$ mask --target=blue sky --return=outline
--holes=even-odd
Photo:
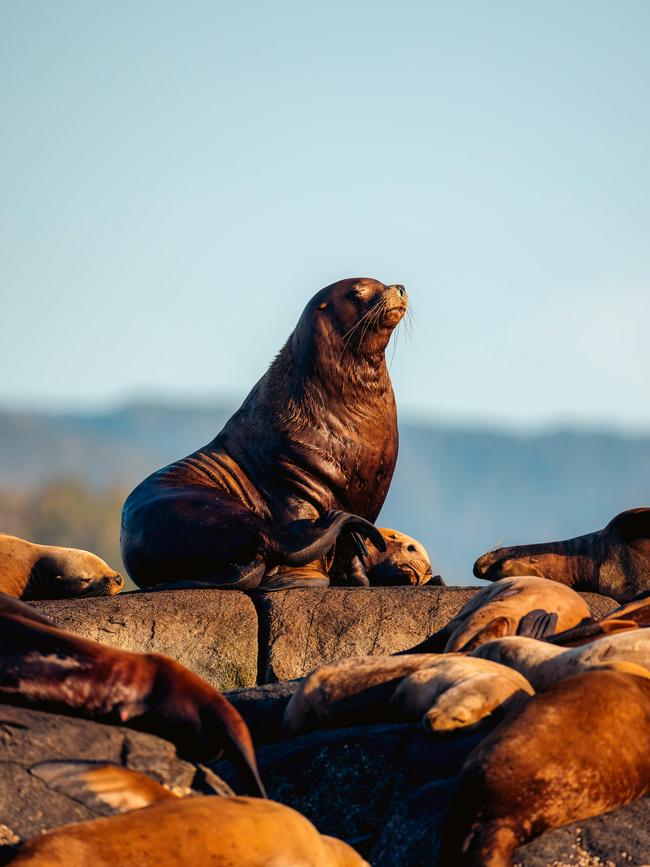
[[[415,308],[415,328],[409,343],[402,332],[391,368],[401,411],[442,419],[524,426],[575,424],[650,429],[650,102],[650,4],[645,0],[548,2],[213,2],[28,2],[0,5],[1,118],[0,153],[0,296],[2,315],[0,403],[95,408],[138,394],[170,395],[186,399],[245,395],[287,337],[308,298],[323,285],[345,276],[369,276],[406,285]]]

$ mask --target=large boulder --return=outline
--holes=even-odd
[[[338,836],[355,846],[375,867],[437,867],[437,852],[450,800],[457,789],[459,770],[468,754],[489,729],[437,739],[414,725],[368,725],[312,733],[295,739],[264,745],[257,749],[260,771],[271,797],[297,809],[314,822],[321,832]],[[642,799],[612,813],[548,832],[516,852],[515,863],[523,867],[568,867],[614,867],[650,865],[650,799]],[[219,762],[213,770],[236,786],[237,776],[227,762]],[[284,705],[286,695],[268,698]],[[248,695],[249,705],[256,700]]]
[[[33,603],[35,607],[61,628],[109,645],[132,651],[162,653],[182,663],[221,690],[225,690],[254,685],[257,679],[258,625],[255,608],[249,597],[240,591],[192,590],[124,593],[113,597],[59,600]]]
[[[193,765],[178,758],[174,746],[161,738],[116,726],[105,725],[86,720],[1,704],[0,713],[0,864],[8,856],[10,847],[43,831],[74,822],[96,817],[101,812],[48,787],[42,780],[30,773],[29,768],[39,762],[67,759],[105,761],[147,773],[158,781],[183,792],[209,790],[203,773]]]
[[[260,682],[275,682],[303,676],[318,665],[357,655],[390,654],[412,647],[448,623],[473,596],[479,588],[423,587],[366,588],[331,588],[258,592],[252,594],[258,611],[260,624]],[[613,609],[618,604],[607,597],[591,594],[582,594],[594,613],[599,616]]]

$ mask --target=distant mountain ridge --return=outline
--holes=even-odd
[[[419,538],[429,550],[435,568],[451,583],[473,583],[471,569],[474,558],[494,544],[543,541],[596,530],[623,508],[650,504],[650,437],[568,430],[527,435],[421,423],[400,419],[400,455],[395,479],[378,523],[398,528]],[[194,406],[167,406],[162,403],[136,403],[103,413],[86,414],[0,411],[0,489],[29,490],[53,478],[77,478],[94,487],[121,486],[127,491],[153,470],[188,453],[208,441],[219,431],[235,407],[231,404],[215,404],[201,408]]]

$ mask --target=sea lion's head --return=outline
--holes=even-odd
[[[72,598],[94,596],[115,595],[123,589],[124,580],[121,575],[93,553],[79,549],[51,547],[45,550],[43,555],[35,563],[23,598],[32,599]]]
[[[367,572],[370,584],[374,586],[388,586],[407,585],[416,586],[427,583],[440,586],[445,584],[440,574],[434,574],[428,553],[420,542],[405,534],[391,528],[378,528],[388,547],[385,552],[373,551],[369,553]]]
[[[383,353],[394,329],[403,317],[408,307],[408,296],[403,285],[399,284],[386,285],[372,278],[349,278],[330,285],[319,291],[308,303],[293,334],[293,346],[303,357],[312,352],[321,355],[330,355],[339,361],[345,355],[368,357]]]

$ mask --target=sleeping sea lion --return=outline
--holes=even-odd
[[[22,867],[109,867],[133,865],[140,867],[170,867],[182,864],[198,867],[268,867],[369,867],[368,863],[343,841],[323,835],[300,813],[277,802],[249,797],[178,797],[142,774],[114,767],[75,770],[74,762],[66,775],[77,799],[81,788],[86,788],[93,798],[101,799],[120,812],[116,815],[72,824],[40,835],[23,846],[10,864]],[[37,774],[48,783],[47,767]],[[54,775],[62,776],[61,769],[54,769]]]
[[[547,638],[546,640],[562,646],[573,646],[583,644],[603,636],[625,631],[646,628],[650,626],[650,591],[645,591],[602,617],[591,620]]]
[[[0,700],[131,727],[158,735],[173,742],[182,756],[206,761],[224,753],[235,763],[247,793],[265,793],[258,774],[252,741],[247,727],[240,715],[221,693],[179,663],[158,654],[140,654],[109,647],[63,631],[47,623],[26,604],[0,594]]]
[[[567,585],[577,590],[595,592],[610,596],[620,602],[628,601],[641,592],[650,589],[650,508],[644,507],[624,511],[611,520],[604,529],[564,541],[500,548],[482,555],[474,565],[474,576],[493,582],[512,575],[531,575],[544,577]]]
[[[368,549],[362,558],[362,562],[368,582],[370,586],[418,586],[426,583],[437,586],[444,586],[444,581],[439,574],[434,575],[428,553],[422,544],[412,537],[390,528],[377,528],[386,544],[385,552],[374,548]],[[310,586],[325,586],[329,583],[338,583],[335,574],[328,577],[328,571],[333,565],[325,560],[315,562],[303,567],[279,566],[267,571],[264,581],[264,589],[283,589],[297,585],[298,580],[310,579]]]
[[[368,583],[361,560],[366,551],[362,536],[383,551],[385,541],[372,525],[384,502],[396,464],[398,440],[395,402],[384,352],[393,330],[407,310],[407,295],[402,285],[385,285],[373,279],[346,279],[322,289],[309,301],[295,329],[267,371],[223,429],[207,446],[149,476],[128,497],[122,514],[122,553],[128,572],[141,588],[178,579],[245,590],[259,586],[267,572],[279,565],[302,567],[327,556],[334,547],[331,571],[341,580],[364,585]],[[294,586],[322,585],[325,572],[316,570],[296,580]]]
[[[472,656],[502,664],[518,671],[532,684],[536,691],[540,691],[565,678],[579,673],[589,668],[611,662],[629,662],[650,668],[650,632],[645,630],[632,630],[603,636],[589,643],[574,647],[560,647],[549,642],[515,636],[510,636],[486,643],[472,652]]]
[[[629,663],[618,663],[609,668],[593,669],[564,680],[532,698],[502,722],[472,752],[462,768],[459,789],[452,804],[438,862],[441,867],[510,867],[514,850],[549,829],[602,814],[650,792],[650,671]]]
[[[574,626],[586,619],[591,619],[591,612],[585,601],[571,588],[538,577],[511,577],[479,590],[450,622],[427,639],[404,653],[469,652],[485,642],[502,636],[518,634],[540,638]]]
[[[320,667],[304,678],[286,707],[284,718],[285,735],[295,736],[315,729],[384,722],[422,722],[425,727],[433,732],[443,732],[475,725],[498,708],[503,708],[532,693],[532,688],[520,674],[504,666],[457,654],[442,655],[424,654],[407,656],[375,656],[355,657]]]
[[[53,599],[109,595],[115,595],[123,589],[124,583],[122,576],[93,553],[79,549],[37,544],[14,536],[0,533],[0,592],[19,598],[30,600]]]

